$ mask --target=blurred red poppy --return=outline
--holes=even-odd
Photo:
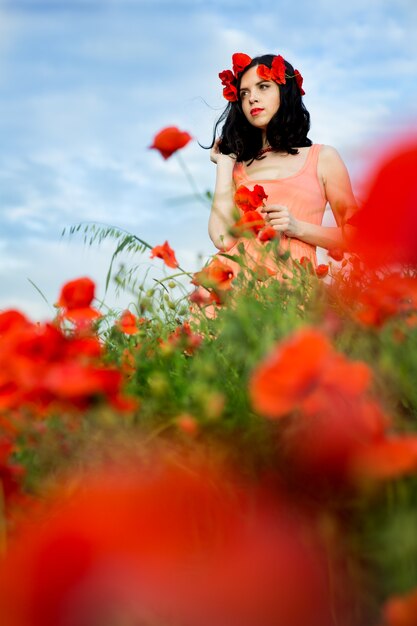
[[[89,327],[92,321],[101,316],[101,313],[94,308],[90,306],[95,296],[95,284],[90,278],[86,277],[67,282],[62,288],[57,304],[57,306],[63,309],[59,316],[60,319],[67,319],[75,324],[79,328]]]
[[[320,264],[315,267],[315,273],[317,277],[321,278],[325,277],[328,273],[329,269],[329,266],[326,264]]]
[[[176,127],[167,127],[160,131],[154,138],[153,143],[149,148],[158,150],[164,159],[168,159],[174,153],[178,150],[186,146],[192,139],[191,135],[185,131],[181,131]]]
[[[300,407],[308,408],[316,397],[316,392],[320,394],[330,388],[352,395],[357,395],[365,391],[369,384],[371,376],[369,368],[363,363],[349,362],[344,355],[335,352],[328,339],[319,331],[312,329],[304,329],[278,344],[270,356],[258,365],[252,375],[249,388],[253,406],[260,414],[270,418],[279,418]]]
[[[168,337],[168,343],[175,347],[177,347],[190,357],[203,341],[203,335],[193,332],[188,322],[185,322],[176,328]]]
[[[272,226],[266,226],[259,232],[258,237],[259,241],[264,242],[269,241],[273,239],[278,239],[280,236],[279,232],[275,230]]]
[[[383,611],[383,626],[417,626],[417,589],[414,589],[407,594],[389,597],[385,604]]]
[[[4,329],[0,336],[0,369],[1,373],[0,396],[0,409],[7,411],[18,410],[35,417],[45,417],[49,410],[74,412],[72,411],[95,404],[103,397],[113,406],[121,410],[124,399],[120,396],[122,383],[120,372],[102,363],[100,359],[103,355],[103,348],[98,338],[92,335],[82,336],[72,333],[67,335],[57,325],[32,323],[25,319],[24,323],[16,314],[8,315],[6,311],[0,318]],[[86,307],[82,309],[70,309],[70,312],[90,309]]]
[[[361,323],[367,326],[379,327],[395,316],[402,316],[407,319],[413,312],[417,311],[417,278],[409,276],[403,276],[398,273],[394,273],[387,276],[379,277],[375,274],[365,290],[358,288],[355,294],[355,305],[353,313],[353,317]]]
[[[357,449],[357,450],[351,461],[351,466],[350,470],[354,478],[359,479],[391,479],[404,475],[417,472],[417,436],[407,435],[409,436],[391,436],[374,441],[369,444]]]
[[[347,221],[353,226],[350,244],[352,250],[360,254],[369,266],[375,267],[386,264],[417,264],[417,157],[417,139],[415,136],[401,144],[392,148],[383,158],[366,185],[368,189],[363,207]]]
[[[117,322],[117,326],[123,333],[132,335],[138,333],[138,318],[132,313],[128,310],[125,310],[122,314]]]
[[[328,256],[329,256],[336,261],[342,261],[344,257],[344,252],[342,249],[338,248],[332,248],[327,251]]]
[[[224,467],[212,461],[180,456],[171,450],[161,458],[154,455],[144,464],[136,460],[80,477],[73,476],[45,499],[44,511],[30,515],[15,544],[11,545],[0,574],[0,612],[6,626],[47,626],[116,623],[136,624],[151,623],[189,624],[195,626],[226,624],[233,626],[273,626],[277,624],[288,626],[330,626],[333,622],[327,579],[328,559],[320,545],[320,537],[312,522],[279,495],[274,512],[254,490],[230,477]],[[337,568],[332,567],[332,590],[338,586]]]
[[[232,231],[235,236],[241,236],[245,233],[252,233],[256,235],[265,227],[266,223],[264,219],[257,210],[250,210],[245,212],[239,220],[235,222],[232,228]]]
[[[223,291],[231,289],[231,283],[235,276],[233,269],[228,265],[216,257],[209,263],[209,264],[200,271],[194,274],[192,284]]]
[[[62,288],[57,305],[68,310],[84,308],[89,307],[95,296],[95,284],[89,277],[83,277],[72,281],[67,282]]]

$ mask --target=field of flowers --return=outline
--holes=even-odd
[[[0,532],[2,560],[0,574],[0,623],[5,626],[317,626],[417,626],[417,618],[417,164],[417,143],[411,140],[387,153],[370,181],[364,207],[350,221],[349,250],[330,250],[328,266],[292,261],[256,210],[265,200],[261,186],[239,189],[235,201],[240,210],[233,232],[241,242],[229,253],[215,255],[201,271],[187,276],[168,242],[153,247],[131,235],[119,241],[118,248],[139,249],[167,267],[167,275],[150,287],[135,282],[132,272],[117,273],[118,284],[137,286],[131,310],[105,314],[96,308],[94,282],[82,276],[64,285],[57,298],[55,319],[40,324],[15,310],[0,311]],[[153,146],[167,159],[191,140],[188,134],[171,127],[156,135]],[[243,241],[252,237],[265,252],[265,264],[251,258]]]

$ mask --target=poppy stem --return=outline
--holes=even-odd
[[[180,276],[186,275],[187,276],[192,277],[192,272],[190,272],[183,270],[179,265],[178,267],[181,271],[175,274],[163,278],[158,282],[163,282],[169,280],[171,280]]]
[[[183,158],[182,157],[179,152],[176,152],[175,155],[178,160],[180,165],[183,170],[186,177],[192,188],[197,199],[204,204],[205,208],[208,206],[203,194],[199,190],[197,185]]]

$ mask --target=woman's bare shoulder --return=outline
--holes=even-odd
[[[323,161],[325,161],[342,160],[340,155],[338,151],[333,146],[325,144],[321,144],[320,150],[319,153],[319,159]]]
[[[324,144],[320,147],[318,162],[318,171],[324,181],[331,175],[342,174],[347,174],[346,166],[338,151],[332,146]]]

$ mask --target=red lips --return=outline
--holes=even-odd
[[[252,116],[256,116],[260,114],[265,109],[261,108],[254,108],[250,110],[250,113]]]

